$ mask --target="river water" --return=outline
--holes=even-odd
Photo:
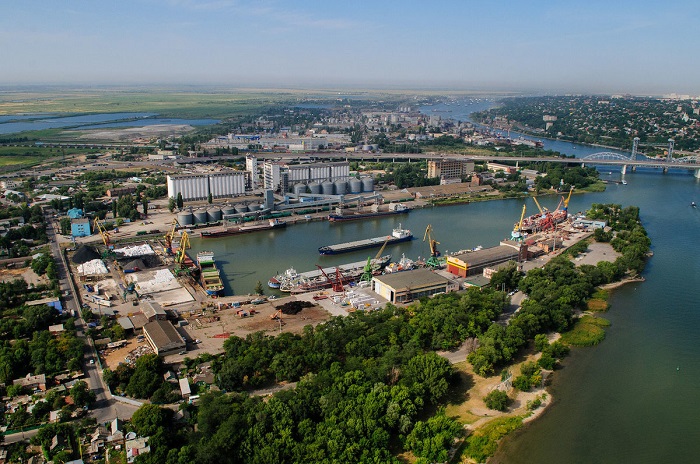
[[[697,462],[700,458],[700,402],[696,400],[700,379],[700,309],[696,295],[700,286],[700,261],[697,257],[700,225],[700,209],[690,207],[691,200],[700,203],[700,182],[687,172],[640,170],[626,175],[627,185],[609,184],[606,192],[572,196],[570,211],[586,210],[592,203],[616,203],[640,206],[644,224],[652,240],[653,255],[645,271],[646,282],[631,284],[611,292],[611,310],[604,316],[612,321],[605,341],[595,348],[574,349],[556,374],[551,389],[556,401],[543,416],[506,439],[494,461],[507,464],[532,463],[620,463]],[[316,251],[319,246],[387,234],[400,222],[417,236],[415,241],[386,248],[397,260],[402,252],[412,259],[428,254],[427,244],[422,241],[425,228],[430,223],[443,252],[482,246],[493,246],[509,234],[513,224],[519,218],[523,201],[513,199],[416,210],[408,214],[353,223],[337,224],[314,222],[295,225],[283,230],[206,240],[192,239],[192,254],[204,249],[213,250],[225,276],[227,294],[251,293],[257,281],[264,283],[277,272],[293,266],[299,271],[312,270],[317,263],[326,266],[365,259],[377,252],[372,250],[321,258]],[[556,208],[558,197],[542,197],[543,207]],[[588,149],[601,150],[581,145],[561,152],[577,155]],[[620,179],[619,169],[603,173],[602,178]]]

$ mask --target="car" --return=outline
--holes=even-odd
[[[181,351],[177,354],[181,355],[185,355],[186,353],[186,351],[184,350],[182,351]]]
[[[90,365],[94,365],[95,363],[94,359],[90,359],[89,362]]]

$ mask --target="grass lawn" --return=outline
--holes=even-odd
[[[570,345],[579,346],[591,346],[600,343],[605,337],[605,327],[609,326],[610,322],[603,318],[586,315],[583,315],[575,324],[571,330],[562,334],[562,341]]]

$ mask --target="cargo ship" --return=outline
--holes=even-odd
[[[267,223],[238,227],[233,227],[208,231],[201,231],[201,238],[215,238],[234,235],[275,229],[286,228],[287,224],[285,221],[280,221],[277,219],[270,219]]]
[[[221,296],[223,294],[224,286],[220,275],[220,271],[216,265],[213,252],[207,251],[202,251],[197,254],[197,263],[200,270],[200,283],[207,294],[213,297]]]
[[[339,274],[345,285],[357,282],[361,278],[365,271],[367,264],[367,260],[299,273],[292,269],[286,271],[271,278],[268,282],[268,286],[279,289],[281,291],[296,294],[314,291],[332,287]],[[386,255],[379,258],[370,260],[370,266],[373,274],[380,274],[391,260],[391,255]]]
[[[406,213],[410,212],[410,208],[403,204],[397,203],[395,204],[389,204],[389,211],[379,211],[375,204],[375,206],[372,211],[364,213],[360,212],[354,212],[349,214],[345,214],[338,208],[336,213],[328,215],[328,220],[331,222],[341,222],[365,219],[392,215]]]
[[[320,247],[318,250],[321,255],[333,255],[370,248],[409,241],[414,237],[409,229],[401,229],[401,224],[396,228],[394,228],[391,235],[378,237],[367,239]]]

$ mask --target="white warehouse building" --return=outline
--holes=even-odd
[[[176,198],[179,192],[181,193],[184,201],[199,200],[206,200],[210,194],[215,198],[223,198],[238,195],[245,193],[245,172],[228,171],[224,172],[207,174],[198,174],[167,176],[168,197]]]
[[[264,162],[264,172],[265,188],[270,189],[277,189],[282,184],[282,174],[286,172],[288,175],[288,185],[300,183],[318,182],[344,180],[348,178],[350,173],[348,162],[342,162],[311,164],[290,165],[278,162]]]

